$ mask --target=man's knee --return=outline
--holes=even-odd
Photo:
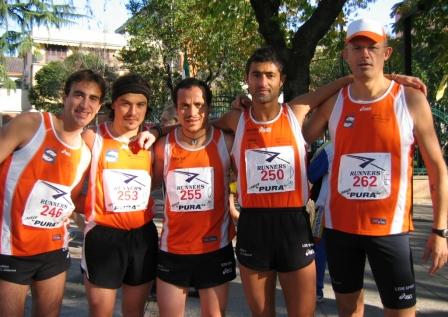
[[[336,300],[338,308],[339,316],[342,317],[347,317],[364,316],[364,302],[363,291],[361,290],[356,292],[350,293],[335,293],[336,297]]]

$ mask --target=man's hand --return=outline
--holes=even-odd
[[[155,141],[156,141],[157,137],[149,131],[143,131],[138,134],[135,137],[131,138],[131,142],[135,140],[137,141],[138,145],[141,149],[149,150],[149,149]]]
[[[395,74],[388,74],[390,75],[385,75],[388,79],[393,80],[400,84],[414,88],[420,90],[426,97],[427,95],[427,87],[419,78],[411,76]]]
[[[447,239],[436,235],[435,234],[431,234],[428,239],[423,257],[425,263],[431,256],[432,264],[428,272],[431,274],[433,274],[447,263],[448,259],[448,254]]]
[[[248,108],[252,105],[252,102],[250,98],[246,95],[239,95],[232,101],[231,105],[231,109],[242,111],[243,111]]]

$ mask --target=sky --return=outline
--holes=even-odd
[[[77,27],[81,28],[87,26],[91,29],[101,31],[107,31],[112,32],[122,25],[129,18],[129,14],[124,5],[128,2],[125,0],[90,0],[88,2],[94,12],[95,18],[88,21],[82,21]],[[374,3],[369,5],[367,9],[358,11],[353,19],[368,17],[380,21],[386,28],[386,30],[390,30],[390,25],[394,21],[389,17],[392,6],[401,0],[378,0]],[[79,9],[81,14],[86,12],[84,7],[87,2],[84,0],[74,0],[75,4]]]
[[[390,18],[390,13],[393,5],[403,0],[378,0],[374,3],[369,5],[367,9],[356,12],[357,17],[352,19],[355,20],[361,18],[369,18],[380,21],[384,26],[386,28],[386,32],[391,33],[391,24],[396,21]]]
[[[128,11],[125,6],[128,1],[124,0],[74,0],[74,4],[79,14],[89,14],[89,11],[86,7],[86,5],[90,7],[94,17],[90,19],[83,19],[79,21],[78,25],[72,26],[76,28],[86,28],[103,32],[113,32],[126,22],[126,21],[130,16]]]
[[[89,6],[92,13],[93,13],[93,17],[89,19],[79,19],[76,24],[70,26],[70,29],[88,29],[101,32],[113,32],[126,22],[126,21],[130,16],[128,11],[125,6],[128,1],[126,0],[73,0],[73,4],[77,9],[77,13],[87,15],[90,11],[85,7]],[[364,17],[369,17],[381,21],[386,28],[386,30],[390,30],[390,24],[394,21],[389,17],[392,6],[401,0],[377,0],[366,9],[357,11],[352,19],[352,20]],[[66,0],[57,0],[56,2],[61,1],[66,4]],[[0,25],[0,31],[3,29]]]

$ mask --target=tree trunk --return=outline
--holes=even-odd
[[[256,16],[259,26],[259,32],[263,37],[267,45],[271,46],[285,59],[287,80],[284,87],[284,92],[285,100],[289,100],[298,95],[309,91],[310,78],[309,74],[310,70],[310,63],[314,55],[316,47],[319,41],[329,29],[341,11],[343,6],[347,0],[321,0],[313,14],[295,33],[292,40],[292,48],[287,47],[285,38],[278,22],[278,16],[281,5],[281,0],[250,0],[251,4]]]

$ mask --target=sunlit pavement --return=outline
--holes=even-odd
[[[418,316],[444,317],[448,316],[448,266],[444,268],[431,277],[427,272],[428,266],[422,262],[422,256],[427,237],[431,230],[432,208],[427,205],[414,205],[414,215],[415,231],[410,238],[413,252],[418,301],[417,306]],[[83,317],[88,315],[88,306],[82,282],[82,277],[79,266],[82,249],[82,234],[77,228],[73,229],[74,238],[71,244],[70,249],[72,256],[72,264],[68,274],[61,316]],[[226,317],[245,317],[250,316],[244,297],[241,282],[238,276],[231,284]],[[370,317],[383,316],[382,307],[370,269],[367,266],[365,277],[365,316]],[[316,306],[316,316],[337,316],[336,305],[328,274],[325,276],[324,300]],[[187,303],[187,311],[186,316],[200,316],[199,299],[189,297]],[[287,316],[286,309],[282,297],[281,288],[277,285],[277,305],[276,316]],[[157,307],[155,302],[148,301],[145,316],[158,316]],[[120,294],[117,299],[114,316],[120,316]],[[28,297],[26,315],[30,316],[30,301]],[[159,215],[155,221],[160,227],[161,219]]]

